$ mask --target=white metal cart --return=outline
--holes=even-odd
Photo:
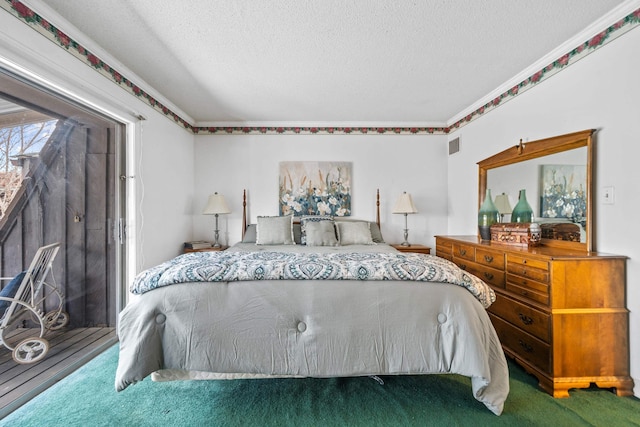
[[[38,249],[28,269],[20,275],[22,279],[15,280],[0,292],[0,337],[0,344],[11,350],[13,359],[18,363],[23,364],[34,363],[44,358],[49,349],[49,343],[43,336],[47,330],[54,330],[62,328],[69,323],[69,314],[63,310],[64,295],[57,287],[52,271],[52,264],[58,252],[60,244],[54,243]],[[39,327],[39,334],[21,340],[15,344],[8,342],[7,333],[15,328],[17,323],[29,316]],[[45,313],[42,308],[46,299],[47,306],[53,304],[56,308]]]

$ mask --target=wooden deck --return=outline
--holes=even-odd
[[[94,357],[117,342],[115,328],[96,328],[83,328],[55,331],[48,331],[45,337],[49,342],[50,348],[44,359],[36,363],[24,365],[17,364],[12,358],[11,353],[6,347],[0,346],[0,419],[75,370]],[[23,328],[8,334],[13,339],[20,339],[38,335],[37,329],[35,333]]]

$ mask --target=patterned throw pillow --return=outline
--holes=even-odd
[[[333,221],[326,221],[307,221],[305,225],[305,240],[307,246],[338,246],[339,244],[336,235],[334,223]]]
[[[330,221],[333,225],[333,217],[326,215],[311,215],[307,216],[303,216],[300,221],[301,225],[301,244],[306,246],[306,238],[307,240],[306,231],[306,224],[311,223],[309,222]]]

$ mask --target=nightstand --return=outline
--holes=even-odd
[[[213,247],[201,248],[198,249],[186,248],[183,249],[183,253],[199,252],[216,251],[222,251],[226,250],[229,246],[222,246],[218,248]]]
[[[392,244],[391,246],[400,251],[401,252],[419,253],[424,254],[430,254],[431,248],[423,245],[416,244],[412,244],[409,246],[403,246],[400,244]]]

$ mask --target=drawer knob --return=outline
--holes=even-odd
[[[533,347],[530,345],[526,343],[521,340],[519,340],[519,343],[521,347],[522,347],[524,351],[529,353],[533,352]]]
[[[523,324],[527,325],[531,325],[533,323],[533,319],[521,313],[518,313],[518,315]]]
[[[529,295],[528,291],[524,290],[522,292],[521,290],[521,294],[524,296],[528,296]]]
[[[489,255],[485,255],[484,258],[486,262],[491,263],[493,261],[493,257]]]
[[[493,274],[488,272],[484,272],[484,276],[487,280],[491,280],[495,277],[494,276]]]
[[[460,264],[459,266],[462,270],[466,270],[467,268],[468,267],[464,264]]]
[[[460,253],[462,256],[466,255],[466,251],[467,252],[465,249],[461,249],[460,252]]]

